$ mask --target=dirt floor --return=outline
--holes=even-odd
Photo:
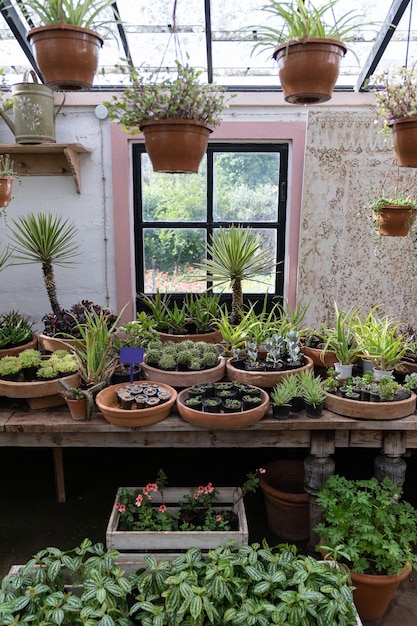
[[[3,477],[3,488],[0,494],[0,576],[5,575],[13,564],[26,562],[37,550],[47,546],[57,546],[63,549],[73,548],[87,536],[94,542],[105,542],[105,531],[117,488],[121,486],[135,486],[154,480],[159,467],[163,467],[168,476],[171,486],[191,486],[210,480],[217,486],[242,485],[247,473],[277,458],[304,458],[305,450],[243,449],[239,450],[170,450],[64,449],[67,501],[64,505],[56,503],[51,449],[7,448],[0,452],[0,470]],[[372,626],[417,626],[417,571],[403,582],[384,617],[380,620],[372,622]],[[373,472],[373,461],[378,451],[339,450],[335,457],[337,471],[349,477],[370,477]],[[268,529],[262,493],[248,498],[246,505],[249,522],[250,541],[259,541],[266,537],[271,546],[280,542],[280,538],[272,534]],[[417,455],[409,458],[404,496],[417,506]],[[302,552],[308,551],[305,542],[298,545]]]

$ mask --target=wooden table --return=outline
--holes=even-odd
[[[271,418],[270,413],[257,423],[239,430],[210,430],[187,424],[175,411],[166,419],[154,425],[132,428],[114,426],[106,421],[98,411],[89,421],[73,421],[66,406],[29,412],[24,406],[6,406],[0,406],[0,447],[10,446],[23,447],[51,447],[53,452],[57,496],[58,502],[66,502],[63,457],[63,447],[170,448],[290,448],[301,447],[309,449],[310,454],[305,461],[305,489],[310,495],[311,529],[318,522],[320,512],[315,502],[315,494],[335,468],[332,455],[337,447],[352,447],[379,448],[381,453],[376,462],[375,475],[380,478],[387,475],[397,484],[402,485],[405,479],[406,463],[403,457],[408,449],[417,448],[417,415],[412,415],[398,420],[360,420],[343,417],[326,410],[320,419],[307,418],[304,412],[282,421]],[[316,538],[312,535],[310,541],[314,543]]]

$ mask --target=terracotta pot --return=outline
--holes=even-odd
[[[29,382],[16,382],[0,380],[0,395],[10,398],[21,398],[25,399],[31,409],[46,408],[65,404],[65,401],[61,394],[62,388],[57,379],[51,379],[53,380]],[[80,376],[78,372],[62,378],[72,387],[78,387],[80,382]]]
[[[50,25],[33,28],[27,34],[27,38],[33,47],[35,57],[46,85],[55,90],[71,91],[91,88],[98,65],[99,51],[103,44],[103,40],[97,32],[89,29],[64,24],[62,25]]]
[[[196,410],[186,406],[184,402],[188,397],[188,390],[186,389],[178,393],[177,404],[178,412],[184,420],[190,423],[204,428],[221,429],[232,429],[243,428],[258,421],[264,416],[268,409],[270,400],[268,393],[262,390],[262,401],[260,405],[252,409],[230,413],[209,413],[202,411]]]
[[[339,40],[312,38],[302,42],[292,42],[279,45],[274,52],[273,57],[278,63],[280,80],[283,90],[285,101],[296,104],[316,104],[330,99],[339,73],[340,62],[346,53],[347,49]]]
[[[139,409],[121,409],[117,400],[116,390],[127,385],[122,383],[104,388],[96,395],[96,403],[106,420],[112,424],[129,427],[150,425],[163,420],[169,415],[177,397],[177,393],[175,389],[158,381],[158,386],[162,387],[170,392],[170,399],[166,402],[160,404],[154,407]]]
[[[338,359],[335,353],[331,351],[325,351],[319,348],[315,348],[308,346],[303,346],[300,348],[302,353],[312,359],[314,365],[318,367],[324,367],[329,368],[334,366]]]
[[[5,356],[16,356],[26,349],[37,349],[38,343],[38,337],[36,334],[32,334],[32,337],[30,341],[24,344],[13,347],[8,348],[0,349],[0,358],[3,358]]]
[[[223,378],[225,370],[225,357],[219,357],[219,363],[215,367],[198,371],[171,371],[163,370],[150,366],[145,363],[141,363],[142,371],[142,375],[145,380],[152,380],[158,382],[163,382],[171,386],[180,388],[191,387],[202,383],[213,382],[217,382]]]
[[[353,586],[354,586],[353,595],[354,602],[360,617],[364,621],[371,621],[379,619],[384,615],[393,596],[399,584],[409,575],[411,570],[409,568],[405,568],[399,575],[393,576],[376,575],[360,574],[353,571],[350,572]]]
[[[85,420],[87,416],[87,398],[81,399],[77,399],[65,398],[67,404],[72,418],[77,421]]]
[[[14,176],[0,176],[0,207],[4,207],[8,206],[11,198]]]
[[[398,401],[378,402],[376,406],[374,402],[359,401],[341,397],[336,395],[327,393],[325,404],[325,408],[337,414],[352,418],[378,420],[386,420],[399,419],[405,417],[414,413],[416,406],[416,395],[412,392],[410,398]]]
[[[72,351],[76,346],[79,340],[54,337],[46,335],[43,333],[39,333],[39,343],[41,347],[44,351],[51,352],[55,351],[60,350]]]
[[[275,371],[248,371],[235,368],[231,363],[231,359],[226,360],[226,375],[229,380],[244,383],[264,389],[271,388],[280,383],[284,377],[293,374],[299,374],[302,370],[313,369],[313,361],[308,357],[304,355],[306,362],[302,367],[291,369]]]
[[[259,484],[263,492],[267,515],[268,525],[271,531],[280,538],[293,541],[307,539],[310,533],[309,514],[309,504],[308,495],[304,490],[304,465],[302,461],[296,460],[278,460],[265,466],[266,472],[259,477]]]
[[[399,166],[417,167],[417,116],[415,117],[408,117],[400,118],[390,124],[395,152],[396,152],[397,160]]]
[[[374,219],[377,224],[380,235],[391,236],[406,236],[415,220],[417,215],[417,208],[406,207],[393,204],[389,204],[384,207],[376,214],[374,214]]]
[[[210,127],[203,123],[190,120],[147,120],[141,123],[140,129],[144,134],[146,149],[155,172],[182,173],[198,173],[199,166],[206,150],[209,136],[212,131]]]

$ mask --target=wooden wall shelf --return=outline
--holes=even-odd
[[[79,143],[69,144],[44,143],[46,144],[0,144],[0,154],[10,154],[14,161],[14,168],[17,173],[22,176],[46,176],[69,175],[73,177],[77,193],[81,193],[80,184],[80,172],[79,155],[82,153],[88,153],[91,151]]]

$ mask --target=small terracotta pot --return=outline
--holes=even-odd
[[[373,214],[377,224],[380,235],[391,236],[406,236],[415,220],[417,215],[417,208],[396,205],[394,204],[388,204],[381,208],[378,214]]]
[[[0,207],[4,207],[8,206],[11,198],[13,184],[14,176],[0,176]]]
[[[87,398],[81,399],[77,399],[65,398],[67,404],[72,418],[77,421],[83,420],[87,418]]]
[[[399,166],[417,167],[417,116],[415,117],[409,117],[399,118],[390,124],[395,152],[396,152],[397,160]]]

